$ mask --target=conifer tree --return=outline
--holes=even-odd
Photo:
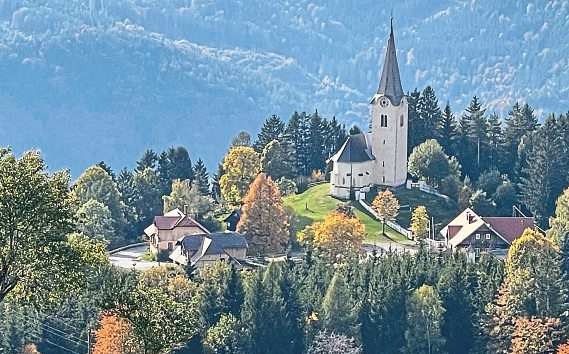
[[[484,110],[475,95],[466,111],[467,112],[469,125],[468,124],[467,136],[474,151],[475,163],[472,169],[471,176],[477,176],[479,172],[484,169],[484,157],[488,144],[488,122],[485,116],[485,108]]]
[[[565,176],[559,171],[563,171],[563,157],[559,153],[559,148],[562,144],[559,134],[556,128],[556,120],[555,116],[550,116],[546,120],[541,128],[533,134],[532,139],[533,144],[526,156],[525,166],[521,180],[521,200],[529,209],[542,225],[545,225],[547,218],[553,214],[555,207],[555,198],[562,193],[565,183]]]
[[[207,196],[211,194],[210,190],[209,175],[206,166],[201,158],[197,160],[197,161],[193,168],[194,181],[199,191],[202,196]]]
[[[343,145],[347,138],[347,133],[344,125],[339,124],[335,116],[329,121],[323,120],[325,126],[324,143],[324,157],[328,158],[335,154],[339,149]]]
[[[144,153],[140,160],[139,159],[136,163],[136,171],[141,172],[145,170],[146,168],[155,169],[158,161],[158,155],[153,150],[149,149],[144,152]]]
[[[518,155],[518,147],[523,137],[530,134],[538,128],[538,121],[532,108],[527,104],[522,107],[517,101],[508,114],[505,119],[504,138],[505,161],[516,162]]]
[[[324,123],[322,119],[319,115],[317,109],[315,113],[310,116],[309,125],[309,131],[308,135],[309,141],[309,145],[308,172],[311,173],[314,171],[322,171],[325,166],[324,145]]]
[[[231,147],[250,147],[251,145],[251,138],[250,134],[246,131],[240,131],[232,140]]]
[[[441,116],[441,119],[438,126],[437,133],[437,140],[441,145],[447,155],[452,156],[456,156],[456,151],[455,151],[457,140],[458,133],[457,128],[457,124],[455,116],[451,109],[450,105],[448,101]]]
[[[188,180],[193,181],[193,173],[192,164],[189,153],[185,147],[181,146],[171,147],[161,153],[158,159],[158,174],[161,179],[164,186],[163,194],[169,194],[171,191],[171,184],[175,179]]]
[[[433,139],[437,137],[437,131],[442,119],[442,115],[435,92],[431,86],[427,86],[423,91],[417,104],[417,109],[422,128],[422,136],[420,137],[420,141],[424,141],[428,139]]]
[[[271,178],[266,176],[264,173],[260,173],[251,185],[249,191],[243,200],[242,215],[239,223],[237,227],[238,231],[244,233],[248,240],[250,252],[263,254],[269,252],[282,252],[286,249],[289,238],[289,222],[288,217],[284,209],[282,199],[278,188]]]
[[[344,275],[341,270],[337,270],[330,283],[322,302],[321,314],[320,319],[321,319],[322,327],[328,331],[340,334],[351,336],[357,333],[356,315],[350,294],[348,290]]]
[[[490,168],[498,168],[502,167],[503,155],[503,144],[504,146],[503,138],[502,125],[501,121],[499,117],[495,112],[488,117],[488,147],[489,151],[488,162]]]
[[[290,147],[293,158],[294,156],[293,165],[296,174],[306,176],[310,175],[310,165],[309,128],[310,126],[309,122],[309,118],[303,111],[302,113],[294,112],[287,125],[285,132],[285,139],[288,146]]]
[[[265,148],[267,144],[274,140],[280,141],[284,133],[285,125],[281,118],[276,115],[272,115],[266,119],[258,135],[257,140],[253,146],[258,154],[262,153]]]
[[[416,89],[407,96],[408,100],[409,114],[408,119],[409,123],[408,136],[408,154],[410,154],[414,147],[418,145],[423,142],[423,132],[422,134],[424,128],[418,111],[418,106],[420,98],[420,92]]]

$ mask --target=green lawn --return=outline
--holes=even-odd
[[[323,184],[312,187],[300,194],[284,198],[284,205],[294,210],[295,215],[294,224],[297,230],[301,230],[306,226],[318,221],[322,221],[327,214],[334,210],[341,201],[329,196],[329,184]],[[359,220],[364,224],[367,235],[367,240],[380,241],[388,240],[383,236],[379,236],[381,228],[381,224],[369,215],[355,202],[355,212]],[[390,239],[397,241],[406,241],[405,237],[397,232],[386,226],[385,232]]]
[[[398,199],[401,207],[397,216],[397,223],[404,227],[408,227],[411,222],[411,211],[419,205],[423,205],[427,208],[427,212],[430,216],[435,218],[435,223],[438,229],[443,227],[458,215],[458,207],[455,202],[446,200],[438,196],[422,192],[418,189],[413,189],[399,188],[393,192]],[[369,192],[366,198],[369,204],[371,203],[377,194],[376,190]]]

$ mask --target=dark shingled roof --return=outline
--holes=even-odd
[[[368,148],[365,135],[364,133],[349,136],[347,140],[340,150],[337,154],[336,162],[363,162],[373,160],[374,158]]]
[[[206,250],[205,255],[214,254],[223,254],[225,249],[238,248],[247,248],[248,246],[246,239],[244,235],[236,232],[220,232],[216,233],[195,235],[187,235],[180,241],[183,250],[187,250],[193,252],[199,251],[203,247],[205,238],[213,240]]]
[[[388,97],[394,105],[399,105],[404,94],[401,83],[394,38],[393,26],[391,23],[391,30],[383,66],[379,87],[377,93],[382,94]]]

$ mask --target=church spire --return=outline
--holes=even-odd
[[[377,93],[389,97],[393,104],[398,105],[404,94],[401,84],[398,64],[397,60],[393,27],[393,17],[391,17],[390,28],[390,33],[381,76],[379,87]]]

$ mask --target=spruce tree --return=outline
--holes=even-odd
[[[262,152],[260,160],[261,166],[261,170],[276,181],[283,177],[292,177],[292,169],[290,157],[283,148],[279,141],[275,140],[266,145]]]
[[[448,102],[447,103],[441,116],[437,131],[437,139],[440,144],[447,155],[452,156],[456,156],[456,152],[455,149],[458,135],[456,118],[455,117]]]
[[[140,160],[139,159],[136,163],[136,170],[137,172],[141,172],[145,170],[146,168],[155,169],[156,165],[158,161],[158,155],[153,150],[149,149],[144,152],[144,153]]]
[[[538,122],[533,110],[527,103],[522,107],[517,101],[513,106],[511,110],[505,118],[505,124],[503,132],[504,160],[517,165],[518,159],[518,148],[524,137],[529,135],[538,128]],[[519,176],[511,176],[515,178]]]
[[[408,105],[409,109],[408,124],[408,154],[410,154],[414,147],[418,145],[423,142],[423,132],[422,134],[424,128],[418,111],[418,106],[420,98],[420,92],[416,89],[408,95]]]
[[[201,158],[197,160],[197,161],[193,168],[194,182],[198,188],[199,191],[202,196],[206,196],[210,195],[210,188],[209,175],[207,171],[206,166]]]
[[[558,195],[560,195],[565,185],[565,176],[559,171],[563,171],[563,161],[564,157],[559,154],[559,148],[562,144],[557,127],[557,121],[555,116],[551,115],[546,120],[541,128],[534,133],[532,138],[533,144],[526,156],[525,166],[521,180],[521,201],[526,205],[542,226],[545,226],[548,217],[552,215],[555,209],[555,201]]]
[[[322,119],[319,115],[317,110],[315,113],[310,116],[308,139],[309,137],[308,147],[309,151],[308,166],[308,174],[312,173],[312,171],[322,171],[325,167],[324,144],[324,138],[323,136],[324,124]]]
[[[417,109],[422,128],[422,135],[420,138],[421,142],[428,139],[432,139],[437,137],[437,129],[441,121],[442,115],[435,92],[434,91],[431,86],[427,86],[423,91],[417,104]]]
[[[328,331],[340,334],[351,336],[357,333],[356,314],[347,286],[345,278],[341,270],[337,270],[330,283],[322,302],[321,315],[322,326]]]
[[[503,155],[504,154],[503,147],[503,138],[502,125],[501,121],[499,117],[495,112],[488,117],[488,148],[489,154],[488,158],[489,168],[496,168],[500,169],[502,167]]]
[[[253,146],[258,153],[261,153],[267,144],[274,140],[278,140],[280,141],[285,129],[285,125],[281,118],[276,115],[273,115],[266,119],[259,133],[256,141]]]
[[[302,113],[294,112],[294,113],[288,123],[285,132],[285,136],[286,144],[290,147],[293,158],[293,166],[296,174],[301,175],[308,176],[310,173],[309,126],[309,118],[303,111]]]

